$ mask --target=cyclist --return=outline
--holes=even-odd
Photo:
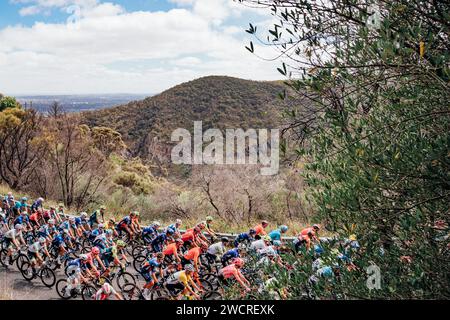
[[[229,279],[236,279],[239,284],[248,292],[251,291],[249,282],[244,276],[240,270],[244,265],[244,260],[240,258],[235,258],[230,265],[226,266],[219,271],[219,280],[224,283],[227,284]]]
[[[4,212],[0,212],[0,235],[2,235],[9,230],[7,222],[7,217],[5,213]]]
[[[15,215],[19,215],[19,213],[23,211],[27,211],[28,206],[27,201],[28,201],[27,197],[22,197],[20,201],[16,201],[14,207],[14,209]]]
[[[252,242],[250,246],[250,249],[258,252],[259,250],[263,249],[269,245],[271,244],[271,238],[267,235],[263,237],[263,238]]]
[[[39,267],[41,266],[44,260],[41,254],[41,250],[48,258],[51,258],[47,248],[47,242],[46,238],[41,237],[39,240],[28,246],[28,256],[30,259],[32,268],[34,269],[36,265]]]
[[[79,217],[81,225],[82,231],[86,231],[90,230],[89,220],[88,218],[88,214],[85,212],[81,212],[80,217]]]
[[[311,246],[311,242],[315,241],[320,242],[320,241],[318,237],[318,233],[321,227],[317,224],[315,224],[311,227],[306,228],[301,231],[298,239],[306,244],[306,248],[309,250]],[[300,238],[301,235],[301,240]]]
[[[209,247],[206,253],[206,256],[210,264],[214,264],[216,262],[219,255],[222,256],[225,252],[226,248],[229,243],[229,239],[225,237],[222,237],[220,242],[215,243],[209,246]]]
[[[180,228],[182,224],[182,220],[181,219],[177,219],[175,223],[168,226],[167,229],[171,229],[176,237],[178,237],[180,233],[179,228]]]
[[[239,247],[228,250],[222,257],[221,260],[223,267],[227,266],[229,263],[231,261],[236,258],[238,258],[242,256],[246,253],[246,250],[244,245],[240,245]]]
[[[37,199],[31,206],[31,212],[33,213],[37,211],[39,209],[43,209],[43,207],[44,199],[41,197]]]
[[[123,297],[114,289],[112,285],[111,285],[107,282],[105,282],[100,289],[96,292],[94,296],[93,295],[94,300],[108,300],[108,299],[111,295],[115,297],[118,300],[123,300]]]
[[[126,265],[121,263],[119,259],[119,254],[121,254],[123,261],[124,259],[127,263],[128,262],[127,258],[123,250],[126,246],[125,242],[121,240],[118,240],[116,244],[112,246],[101,251],[101,259],[103,263],[106,268],[105,274],[103,275],[108,276],[109,274],[109,267],[112,262],[115,266],[120,266],[120,267],[123,271],[126,267]]]
[[[184,243],[182,239],[176,239],[174,243],[168,244],[163,251],[163,254],[166,256],[173,256],[174,257],[176,262],[180,263],[181,262],[181,258],[179,256],[179,251],[183,244]]]
[[[277,240],[277,241],[281,241],[282,235],[286,233],[288,231],[288,227],[286,225],[282,225],[277,229],[274,230],[269,233],[269,235],[272,241]]]
[[[93,271],[98,277],[100,274],[94,263],[94,259],[99,263],[100,267],[104,270],[106,270],[106,268],[100,256],[100,249],[97,247],[93,247],[89,253],[85,255],[87,256],[86,265],[89,270],[93,270]]]
[[[144,290],[143,295],[147,296],[149,291],[158,281],[156,274],[158,271],[161,276],[163,273],[162,264],[164,259],[164,255],[162,252],[158,252],[154,258],[149,259],[144,262],[140,270],[140,274],[145,278],[146,283],[144,286]]]
[[[30,224],[30,219],[29,221],[28,213],[26,210],[22,210],[20,213],[20,214],[14,221],[14,225],[18,224],[22,224],[23,225],[25,230],[32,230],[32,228]]]
[[[216,238],[217,236],[216,232],[212,229],[213,217],[211,216],[207,216],[205,222],[205,228],[204,230],[210,235],[212,239]]]
[[[121,219],[117,225],[117,230],[119,234],[119,236],[121,236],[123,231],[127,233],[130,239],[135,234],[139,231],[136,225],[137,221],[136,211],[133,211],[135,212],[131,212],[128,216],[125,216],[122,220]]]
[[[185,264],[184,270],[176,272],[172,274],[166,279],[165,283],[165,287],[173,297],[177,296],[177,299],[180,299],[184,294],[184,296],[189,293],[195,297],[196,299],[200,299],[200,297],[194,290],[200,292],[204,291],[199,287],[197,286],[192,278],[193,273],[195,272],[195,268],[190,264]],[[181,294],[177,294],[177,292],[181,291]]]
[[[158,231],[160,227],[160,223],[158,221],[154,221],[151,225],[143,228],[141,236],[145,244],[150,245],[154,238],[158,235]]]
[[[81,283],[89,281],[83,276],[83,270],[90,276],[92,276],[86,265],[86,262],[88,259],[87,255],[81,254],[79,258],[75,259],[69,261],[67,265],[67,272],[68,278],[67,280],[68,284],[67,288],[69,291],[73,289],[80,291],[81,289]]]
[[[246,243],[250,244],[254,239],[255,235],[256,237],[256,232],[254,229],[250,229],[249,232],[239,233],[241,234],[237,235],[234,241],[234,246],[237,247],[238,247],[240,243]]]
[[[184,267],[187,264],[191,264],[193,263],[195,270],[198,274],[199,270],[199,267],[202,266],[201,262],[199,258],[201,254],[206,252],[208,248],[207,244],[203,244],[199,247],[194,247],[187,252],[183,257],[181,262]]]
[[[9,264],[12,264],[12,255],[13,249],[12,244],[19,250],[21,244],[25,245],[26,243],[23,237],[22,231],[23,231],[24,226],[20,224],[16,224],[14,228],[8,231],[4,234],[4,245],[8,250],[7,256],[9,257]]]
[[[167,229],[166,232],[161,233],[159,234],[152,240],[151,245],[154,252],[161,252],[163,249],[164,245],[167,241],[168,239],[168,235],[170,238],[170,234],[171,230]]]
[[[106,209],[106,207],[102,205],[99,209],[94,211],[89,218],[89,224],[90,228],[93,228],[94,224],[98,224],[97,225],[103,222]],[[99,215],[100,217],[101,215],[101,221],[100,219]]]
[[[255,231],[255,239],[259,239],[267,234],[265,230],[269,223],[265,220],[262,221],[262,222],[253,228]]]

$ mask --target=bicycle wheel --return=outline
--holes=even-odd
[[[150,299],[153,300],[169,300],[168,293],[163,289],[158,289],[154,290],[151,290],[150,295]]]
[[[71,290],[68,290],[68,284],[67,280],[63,279],[62,279],[57,282],[55,287],[58,295],[63,299],[66,300],[72,298],[72,295]]]
[[[135,260],[138,256],[142,256],[144,255],[143,253],[145,250],[146,249],[145,246],[139,245],[135,245],[137,246],[133,247],[131,255]]]
[[[208,281],[212,285],[213,289],[213,290],[217,290],[219,286],[219,282],[218,277],[216,274],[212,273],[210,273],[202,275],[202,278]]]
[[[134,284],[130,283],[125,285],[124,286],[122,290],[122,295],[125,301],[126,300],[130,301],[133,300],[146,300],[142,293],[142,291]]]
[[[81,293],[82,299],[85,300],[94,300],[94,298],[93,298],[97,291],[95,287],[91,285],[85,285],[82,290]]]
[[[133,268],[138,272],[140,272],[142,263],[146,260],[146,257],[142,255],[141,255],[137,257],[133,260]]]
[[[50,288],[54,285],[56,281],[56,277],[54,271],[48,267],[44,267],[40,272],[40,277],[42,282],[46,287]]]
[[[9,263],[9,257],[7,256],[8,252],[6,249],[4,249],[0,251],[0,261],[1,265],[5,266],[3,267],[8,267]]]
[[[136,280],[134,276],[131,274],[127,272],[122,272],[117,276],[116,283],[120,290],[122,290],[125,285],[130,284],[130,283],[135,285],[136,284]]]
[[[201,278],[199,279],[202,289],[204,289],[206,291],[213,291],[214,289],[213,290],[213,285],[207,280],[203,278]]]
[[[207,291],[202,295],[202,299],[205,300],[223,300],[223,296],[217,291]]]
[[[34,279],[35,275],[32,266],[30,262],[29,262],[26,261],[21,264],[19,269],[21,273],[25,280],[30,281]]]

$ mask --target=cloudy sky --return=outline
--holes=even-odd
[[[270,11],[258,9],[250,9],[230,0],[0,0],[0,92],[12,95],[25,94],[112,93],[157,93],[179,83],[208,75],[226,75],[257,80],[271,80],[280,78],[274,63],[264,61],[250,54],[245,48],[251,38],[245,31],[250,21],[262,27],[271,21]],[[271,57],[271,52],[267,51],[267,57]],[[261,48],[260,53],[267,49]]]

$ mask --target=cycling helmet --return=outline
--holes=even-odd
[[[89,257],[85,254],[81,254],[79,257],[81,260],[86,261],[88,258]]]
[[[137,211],[134,211],[134,215],[137,217],[141,216],[139,215],[141,214]]]
[[[164,254],[162,252],[158,252],[156,255],[156,258],[159,259],[163,259],[164,258]]]
[[[104,224],[99,224],[98,227],[99,229],[103,229],[104,228]]]
[[[288,227],[286,225],[282,225],[280,228],[280,230],[282,233],[286,233],[288,231]]]
[[[267,220],[263,220],[261,223],[261,225],[266,226],[269,224]]]
[[[27,197],[23,197],[22,196],[21,201],[27,201],[28,200]]]
[[[208,245],[204,243],[203,244],[202,242],[201,247],[203,250],[207,250],[208,249]]]
[[[202,221],[198,223],[197,226],[198,228],[203,229],[206,227],[206,222],[204,221]]]
[[[177,239],[176,242],[178,245],[183,245],[184,243],[185,242],[181,239]]]
[[[49,219],[48,222],[48,224],[53,225],[56,223],[55,220],[56,219]]]
[[[63,203],[59,203],[58,206],[59,208],[63,208],[64,206],[64,204]]]
[[[82,212],[80,215],[81,217],[86,218],[87,217],[87,213],[86,212]]]
[[[177,219],[175,223],[178,225],[181,225],[182,224],[182,220],[181,219]]]
[[[50,208],[49,206],[50,210],[56,210],[55,206],[50,206]]]
[[[40,237],[39,240],[39,241],[41,244],[45,244],[46,243],[46,239],[44,237]]]
[[[76,221],[75,217],[70,217],[69,220],[71,222],[75,222]]]
[[[37,201],[40,202],[44,202],[44,198],[40,197],[39,197]]]
[[[206,222],[210,222],[213,221],[213,217],[211,216],[207,216],[206,218]]]
[[[113,289],[109,283],[107,282],[105,282],[102,287],[103,292],[107,295],[110,295],[112,293],[112,289]]]
[[[194,266],[191,264],[186,264],[184,268],[184,270],[190,272],[194,272],[195,270]]]
[[[243,267],[244,263],[244,260],[240,258],[237,258],[233,260],[233,264],[237,266],[238,267]]]
[[[267,235],[262,238],[265,242],[271,242],[272,240],[270,236]]]
[[[100,205],[100,210],[106,210],[106,206],[102,205],[101,207]]]
[[[221,242],[229,242],[229,239],[226,237],[221,237]]]
[[[257,232],[253,229],[250,229],[249,232],[250,235],[255,235],[256,233]]]
[[[320,225],[316,224],[315,223],[312,227],[314,228],[312,229],[320,230]]]
[[[15,227],[16,230],[19,231],[23,229],[23,225],[21,224],[16,224]]]
[[[120,240],[118,240],[116,244],[118,248],[119,247],[126,247],[126,243],[124,241]]]
[[[158,221],[154,221],[153,224],[153,226],[158,227],[162,226],[160,225],[162,224]]]
[[[98,255],[100,252],[99,248],[98,247],[94,247],[91,249],[91,253],[94,255]]]
[[[200,233],[201,231],[201,230],[197,225],[193,230],[195,231],[193,232]]]
[[[351,234],[353,235],[350,235],[348,239],[351,241],[356,241],[357,239],[356,235],[355,234]]]
[[[113,235],[113,230],[109,229],[108,229],[105,231],[106,235],[110,236]]]
[[[239,244],[238,246],[238,250],[244,252],[247,250],[247,246],[244,244]]]
[[[21,215],[27,215],[28,213],[26,210],[26,209],[22,211],[21,210]]]
[[[323,248],[319,245],[315,245],[314,248],[314,252],[319,255],[323,253],[324,252]]]
[[[167,228],[166,231],[166,233],[171,235],[175,233],[175,232],[176,231],[171,228]]]

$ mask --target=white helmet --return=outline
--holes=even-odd
[[[44,202],[44,198],[40,197],[38,198],[38,202]]]
[[[41,244],[45,244],[46,242],[46,238],[42,237],[41,238],[40,236],[39,241]]]
[[[103,291],[106,295],[110,295],[112,291],[112,289],[111,285],[107,282],[106,281],[102,287]]]
[[[55,219],[49,219],[48,222],[48,224],[54,225],[55,223]]]
[[[88,258],[89,257],[85,254],[82,254],[79,256],[81,260],[86,261]]]
[[[82,217],[87,217],[87,213],[85,212],[83,212],[79,215]]]
[[[16,224],[15,227],[16,230],[19,231],[23,229],[23,225],[21,224]]]
[[[153,224],[155,226],[160,227],[161,225],[159,221],[154,221]]]
[[[182,220],[181,219],[177,219],[176,222],[176,224],[181,225],[182,224]]]
[[[75,217],[70,217],[69,220],[71,222],[75,222]]]

